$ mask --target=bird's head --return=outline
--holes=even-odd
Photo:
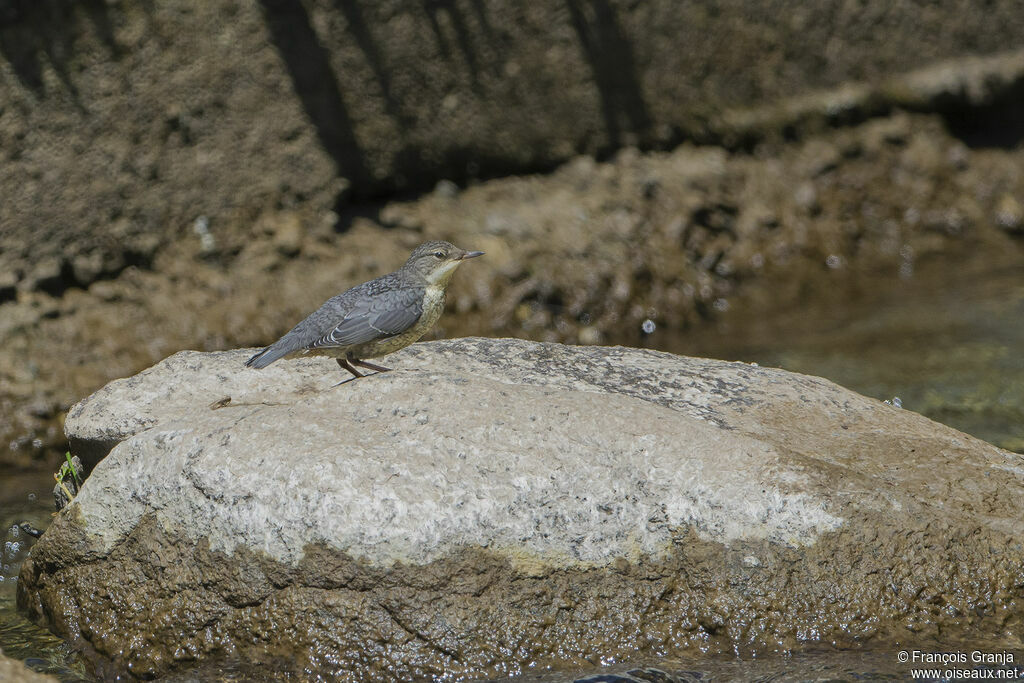
[[[446,241],[430,241],[419,246],[413,252],[403,268],[414,272],[427,283],[433,285],[446,286],[451,276],[460,263],[467,259],[483,255],[481,251],[468,251],[461,249]]]

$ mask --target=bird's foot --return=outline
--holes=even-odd
[[[389,368],[378,365],[361,360],[356,359],[352,359],[351,362],[356,365],[377,371],[378,372],[387,372],[392,370]]]
[[[357,378],[365,376],[354,368],[350,363],[348,359],[342,358],[337,358],[336,360],[340,367],[346,370],[354,376],[349,380]]]

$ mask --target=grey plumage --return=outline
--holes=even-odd
[[[362,376],[349,365],[348,361],[376,369],[380,367],[360,361],[396,351],[421,337],[434,323],[443,309],[444,292],[451,274],[462,260],[478,256],[483,252],[468,252],[446,242],[435,241],[420,245],[401,269],[352,288],[330,299],[276,342],[251,357],[245,364],[250,367],[261,369],[284,357],[297,352],[320,353],[337,357],[340,366],[357,376]]]
[[[279,340],[248,360],[245,365],[260,369],[293,352],[304,349],[329,348],[362,344],[383,337],[396,335],[412,327],[422,313],[422,301],[425,287],[411,282],[398,271],[361,284],[331,298]]]

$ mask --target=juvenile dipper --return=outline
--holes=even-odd
[[[466,251],[444,241],[430,241],[418,246],[399,270],[358,285],[330,299],[276,342],[254,355],[246,362],[246,366],[261,369],[281,358],[293,354],[327,355],[336,358],[339,365],[357,378],[363,376],[353,365],[384,372],[390,369],[363,360],[390,354],[417,341],[434,325],[443,311],[446,289],[453,273],[463,260],[483,255],[480,251]]]

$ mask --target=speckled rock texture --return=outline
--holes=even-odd
[[[773,369],[618,347],[576,347],[501,339],[471,338],[418,344],[382,360],[394,371],[335,386],[345,376],[330,359],[298,359],[255,372],[242,366],[250,351],[181,352],[137,376],[113,382],[72,409],[66,429],[76,448],[111,451],[95,468],[81,492],[34,547],[19,580],[19,606],[86,651],[102,669],[151,676],[227,660],[269,664],[348,681],[509,675],[539,668],[573,669],[601,662],[701,653],[770,653],[826,644],[933,643],[968,634],[1020,634],[1024,593],[1024,459],[914,414],[852,393],[824,380]]]

